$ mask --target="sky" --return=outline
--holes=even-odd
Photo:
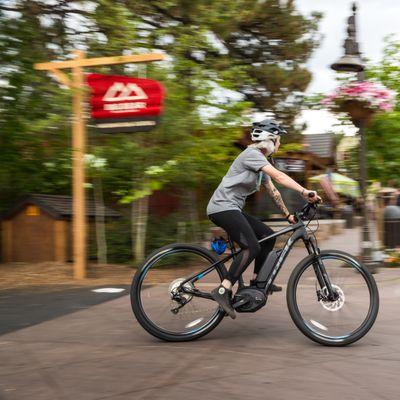
[[[313,11],[321,11],[323,16],[319,26],[319,31],[323,36],[321,44],[314,52],[307,65],[314,77],[307,90],[307,93],[328,93],[334,90],[337,85],[334,72],[329,66],[344,54],[343,44],[347,31],[347,19],[352,13],[351,8],[352,0],[296,0],[296,6],[301,14],[308,15]],[[383,55],[384,37],[393,33],[400,41],[400,0],[358,0],[357,5],[357,38],[362,55],[367,58],[373,63],[378,63]],[[311,111],[303,111],[300,119],[305,121],[308,127],[304,133],[323,133],[330,129],[337,121],[332,113],[325,111]],[[350,128],[347,133],[351,134],[355,131]]]

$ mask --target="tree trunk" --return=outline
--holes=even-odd
[[[133,259],[135,264],[142,262],[145,256],[146,237],[148,214],[148,206],[149,198],[150,197],[146,196],[137,200],[132,203],[132,245]]]
[[[132,249],[132,253],[133,263],[136,265],[144,260],[145,254],[148,214],[149,196],[146,196],[132,202],[131,211],[131,227]],[[147,136],[145,134],[137,136],[138,144],[142,147],[146,147]],[[132,173],[132,185],[133,189],[139,182],[139,184],[146,178],[142,177],[138,179]]]
[[[184,193],[186,193],[186,205],[188,212],[189,215],[190,225],[192,233],[192,240],[197,243],[199,241],[198,230],[198,223],[197,202],[196,195],[194,191],[195,190],[188,190]]]
[[[98,263],[103,264],[107,264],[107,245],[106,241],[105,220],[105,209],[103,196],[102,183],[101,178],[95,178],[93,181],[93,186],[95,202],[95,223],[96,235],[97,253],[97,257]]]

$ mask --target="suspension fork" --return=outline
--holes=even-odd
[[[334,301],[335,299],[335,293],[332,286],[330,279],[326,271],[326,269],[321,259],[320,250],[317,245],[312,238],[311,236],[304,240],[305,245],[309,254],[313,254],[317,260],[313,263],[313,267],[318,281],[321,289],[326,287],[328,294],[329,300]]]

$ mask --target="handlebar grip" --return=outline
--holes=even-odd
[[[308,195],[309,198],[314,198],[316,196],[316,192],[310,192]],[[322,202],[321,199],[319,199],[314,203],[317,204],[318,204]]]

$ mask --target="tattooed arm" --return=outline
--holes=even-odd
[[[290,214],[290,213],[285,205],[281,195],[279,191],[277,190],[272,181],[273,180],[269,180],[266,184],[265,182],[265,187],[269,196],[271,197],[276,205],[279,209],[285,216],[287,218]]]
[[[308,202],[312,203],[322,200],[315,191],[315,196],[309,198],[309,194],[313,192],[303,187],[287,175],[277,169],[271,165],[265,165],[262,169],[263,173],[264,172],[277,182],[288,188],[296,191],[300,193]],[[269,195],[274,201],[277,206],[284,214],[288,220],[288,222],[292,224],[296,223],[296,219],[294,215],[291,215],[285,205],[279,192],[275,187],[271,180],[265,184],[265,186]]]
[[[290,189],[294,190],[298,192],[309,202],[313,203],[322,200],[315,191],[314,192],[317,195],[311,198],[309,196],[313,191],[308,190],[299,184],[294,180],[286,174],[281,171],[277,170],[276,168],[271,165],[265,165],[261,170],[270,176],[273,180],[286,187]]]

